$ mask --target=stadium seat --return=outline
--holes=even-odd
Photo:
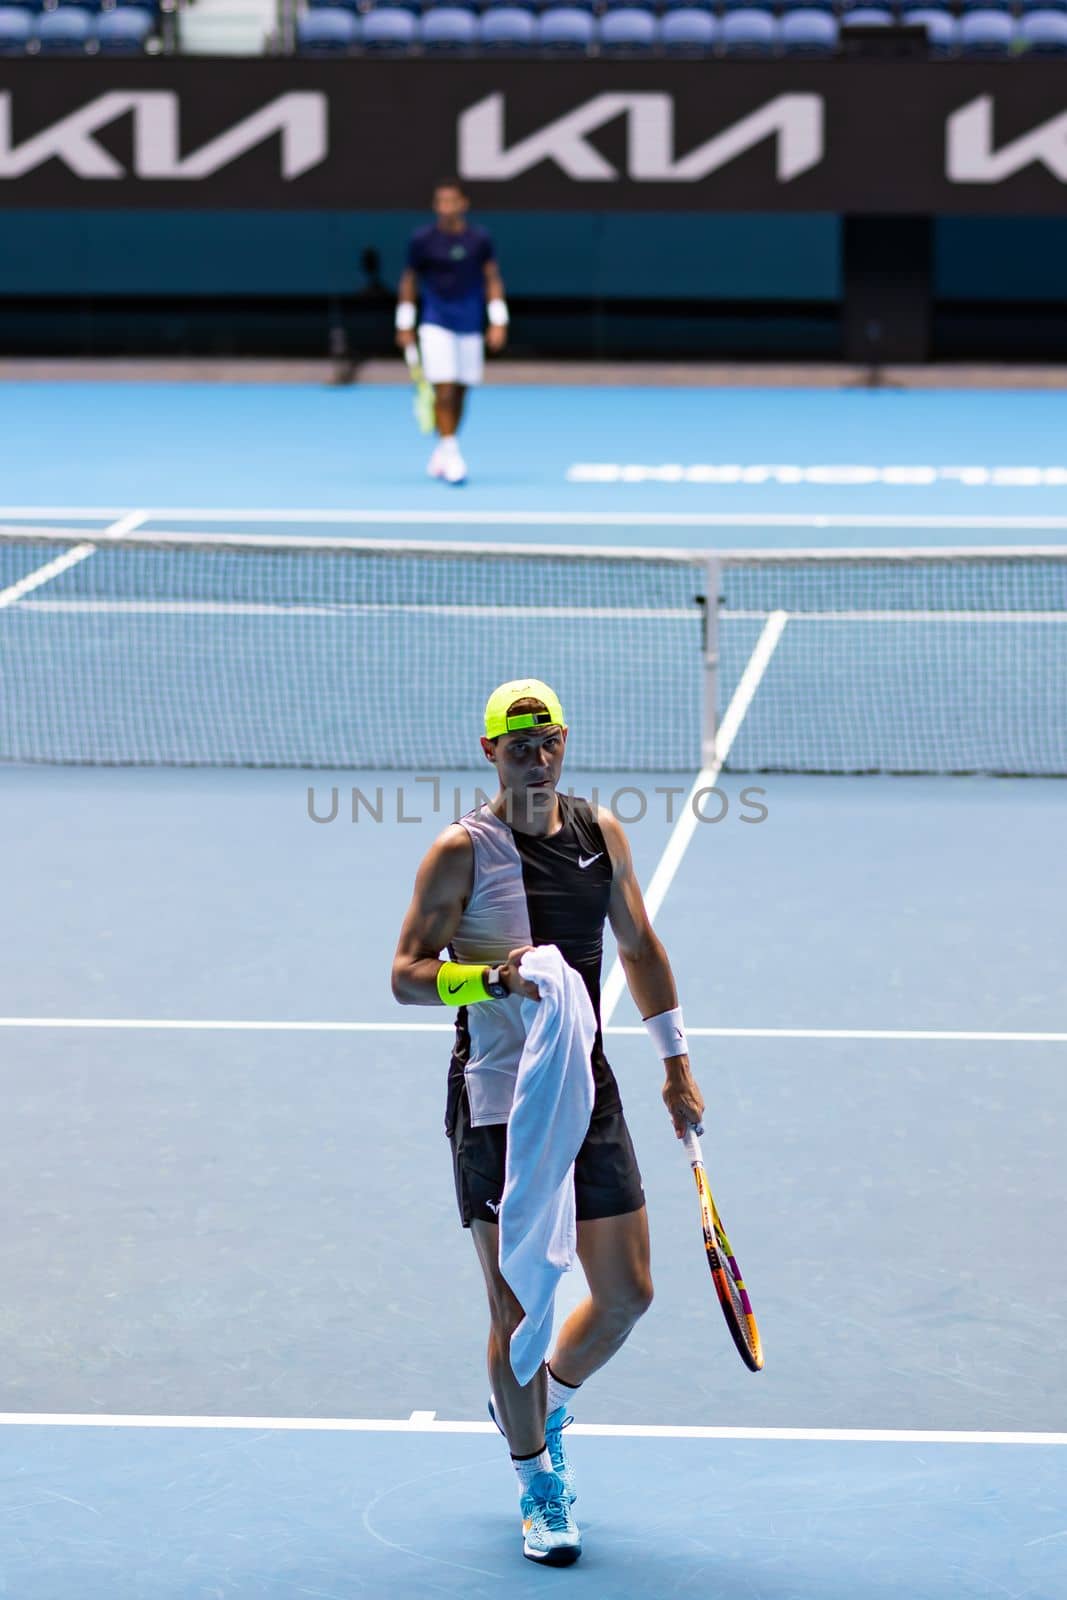
[[[853,27],[888,27],[893,25],[894,20],[892,14],[887,10],[881,7],[861,6],[843,15],[841,19],[842,28],[847,29]]]
[[[32,18],[29,9],[3,5],[0,9],[0,54],[23,54],[32,32]]]
[[[1021,19],[1018,26],[1018,36],[1029,54],[1067,54],[1067,16],[1055,11],[1043,10],[1032,12]]]
[[[956,18],[944,10],[929,8],[907,10],[900,19],[905,26],[922,26],[926,27],[928,53],[932,56],[947,56],[955,52],[958,43]]]
[[[37,17],[34,33],[41,54],[80,54],[84,52],[87,44],[93,33],[92,18],[88,13],[69,6],[63,6],[51,12],[43,13]]]
[[[376,52],[407,50],[415,42],[417,31],[416,19],[410,12],[400,9],[388,8],[369,11],[363,19],[361,32],[364,49]]]
[[[810,9],[801,9],[783,15],[779,23],[779,37],[785,54],[793,56],[823,56],[832,54],[836,50],[838,39],[838,25],[835,18],[822,11]]]
[[[959,19],[959,41],[961,54],[968,55],[1005,56],[1011,52],[1015,39],[1015,25],[1013,17],[997,11],[982,10],[968,13]]]
[[[593,42],[594,34],[594,23],[591,13],[574,6],[557,6],[544,11],[538,19],[537,34],[537,44],[542,48],[558,53],[585,53]]]
[[[296,29],[297,50],[303,54],[345,51],[355,44],[359,37],[359,21],[351,12],[336,6],[330,9],[320,8],[313,10],[298,18]]]
[[[533,45],[536,34],[535,20],[529,11],[509,5],[489,8],[479,19],[478,41],[481,47],[488,50],[525,49]]]
[[[606,54],[627,53],[648,53],[654,48],[656,41],[656,23],[651,11],[630,7],[611,11],[599,19],[597,37],[602,52]]]
[[[138,54],[142,52],[154,26],[154,16],[147,10],[133,6],[122,6],[114,10],[102,13],[96,21],[95,34],[99,51],[108,54]]]
[[[714,51],[718,38],[718,21],[707,12],[686,6],[666,14],[659,20],[659,41],[662,49],[671,54],[706,54]]]
[[[720,24],[720,38],[724,54],[735,56],[763,56],[773,54],[777,41],[777,30],[775,19],[765,12],[747,8],[724,14]]]
[[[423,16],[419,30],[419,37],[426,50],[437,52],[471,49],[476,42],[477,30],[477,21],[472,11],[451,5],[430,10]]]

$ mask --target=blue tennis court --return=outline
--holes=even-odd
[[[733,767],[712,773],[720,799],[678,848],[677,821],[701,760],[699,739],[660,766],[577,760],[565,780],[624,816],[642,883],[660,882],[656,923],[674,965],[706,1099],[708,1164],[761,1318],[767,1368],[751,1376],[736,1359],[709,1288],[689,1175],[659,1100],[659,1072],[630,999],[608,977],[606,1047],[620,1081],[649,1199],[656,1300],[619,1356],[583,1389],[571,1432],[586,1553],[573,1571],[543,1575],[521,1560],[508,1455],[486,1415],[482,1276],[457,1222],[443,1118],[449,1019],[393,1005],[388,966],[418,858],[444,823],[473,802],[481,775],[468,763],[186,767],[7,763],[0,788],[7,861],[0,1014],[10,1118],[2,1177],[6,1215],[0,1590],[27,1600],[60,1597],[494,1596],[573,1584],[595,1599],[740,1591],[762,1600],[866,1595],[1057,1600],[1067,1576],[1063,1239],[1066,988],[1062,959],[1062,782],[1054,776],[832,776],[768,770],[744,738],[784,739],[798,718],[820,760],[853,676],[885,676],[883,636],[858,631],[815,702],[813,667],[788,655],[791,620],[739,721]],[[145,511],[135,529],[395,539],[398,527],[346,516],[468,506],[497,522],[401,526],[405,538],[513,539],[506,514],[885,517],[885,526],[736,525],[729,547],[1057,546],[1067,517],[1055,396],[610,393],[587,427],[575,391],[484,394],[485,482],[454,493],[424,482],[404,392],[94,389],[85,451],[60,462],[41,495],[40,389],[19,391],[25,439],[0,521],[94,534]],[[936,698],[959,737],[972,740],[989,719],[1063,733],[1062,647],[1020,648],[1063,604],[1044,572],[1039,615],[1024,584],[1006,597],[1017,634],[984,701],[973,648],[938,624]],[[1040,484],[576,482],[574,462],[760,464],[771,425],[782,462],[1041,469]],[[704,548],[725,543],[714,524],[648,524],[520,524],[522,541]],[[105,650],[71,588],[30,618],[64,679],[86,681]],[[147,653],[131,658],[164,727],[216,703]],[[743,621],[722,697],[732,705],[765,627]],[[944,735],[889,683],[914,746]],[[37,725],[68,702],[20,679]],[[341,418],[327,448],[307,419],[322,406]],[[5,604],[9,619],[48,597],[50,580]],[[110,427],[131,447],[120,463],[103,448]],[[298,637],[284,652],[295,674],[308,651]],[[75,386],[49,399],[85,409]],[[340,435],[363,453],[340,463]],[[557,1315],[580,1298],[568,1279]]]

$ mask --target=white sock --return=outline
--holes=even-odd
[[[439,447],[443,453],[450,454],[458,451],[458,441],[455,435],[442,436]]]
[[[540,1452],[532,1456],[524,1458],[511,1458],[518,1478],[521,1490],[525,1493],[533,1479],[538,1474],[544,1472],[551,1473],[553,1469],[550,1457],[546,1447],[542,1447]]]
[[[569,1386],[561,1382],[552,1372],[550,1365],[546,1362],[547,1393],[546,1404],[546,1412],[548,1416],[561,1407],[568,1408],[573,1404],[573,1399],[581,1385]]]

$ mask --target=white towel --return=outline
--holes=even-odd
[[[520,975],[537,984],[541,999],[522,1001],[522,1017],[527,1037],[520,1061],[508,1126],[505,1183],[499,1216],[499,1269],[526,1313],[510,1342],[510,1363],[520,1386],[528,1383],[546,1357],[552,1333],[555,1292],[562,1274],[574,1266],[577,1236],[573,1180],[573,1163],[586,1135],[595,1099],[590,1055],[596,1032],[595,1015],[581,976],[565,962],[557,947],[547,944],[527,952],[520,963]]]

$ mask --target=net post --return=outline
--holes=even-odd
[[[701,749],[702,766],[707,769],[714,763],[718,720],[717,695],[719,651],[719,622],[721,571],[721,560],[717,555],[709,554],[704,562],[705,588],[703,681],[704,692]]]

